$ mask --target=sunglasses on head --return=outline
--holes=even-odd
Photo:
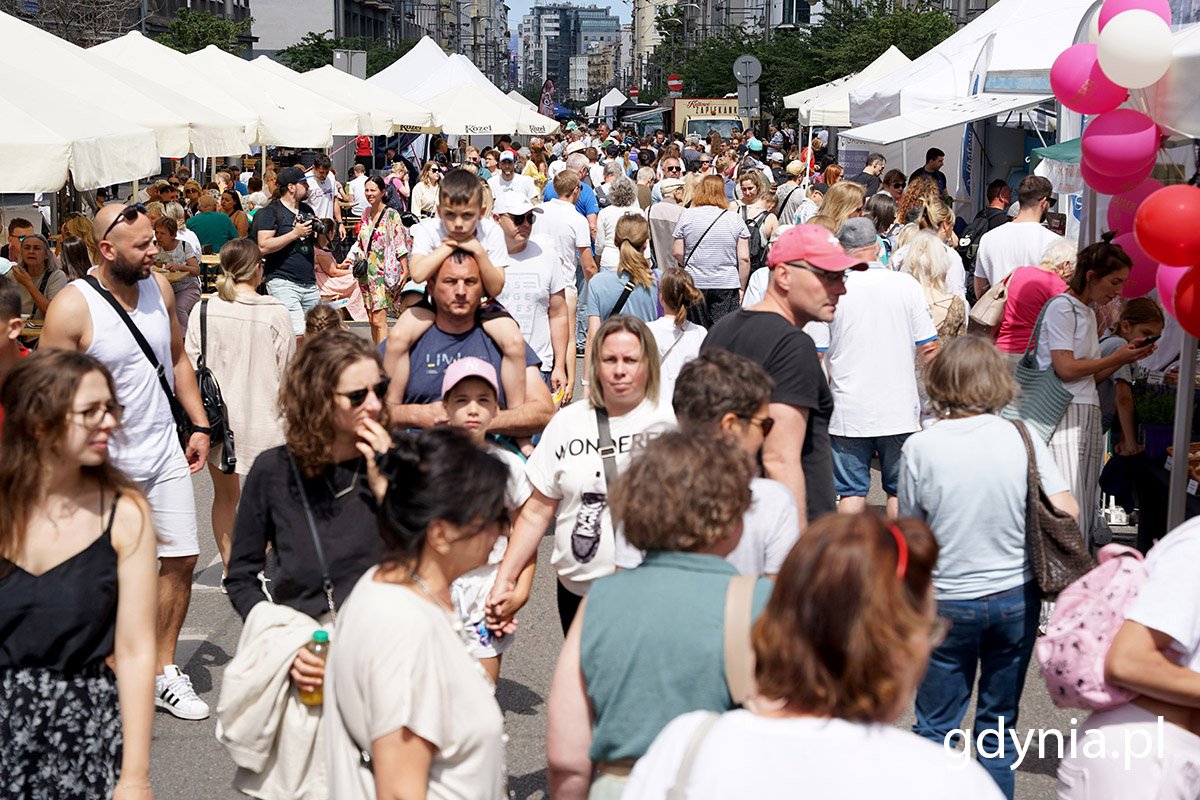
[[[147,213],[144,205],[140,204],[135,204],[124,208],[108,227],[100,240],[108,239],[107,237],[120,221],[125,221],[131,223],[136,221],[139,215]]]
[[[340,395],[347,398],[353,407],[358,407],[364,404],[369,394],[374,394],[376,398],[382,401],[386,396],[390,382],[390,378],[385,376],[381,378],[379,382],[373,386],[360,389],[349,392],[339,392]]]
[[[527,223],[532,224],[534,221],[535,212],[531,210],[523,214],[516,214],[508,213],[507,216],[511,219],[514,224],[519,226]]]

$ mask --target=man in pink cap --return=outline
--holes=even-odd
[[[787,485],[796,497],[801,531],[810,520],[837,509],[828,425],[834,403],[813,342],[801,329],[810,321],[831,322],[839,299],[845,292],[846,271],[867,269],[867,263],[847,255],[837,238],[819,225],[796,225],[778,238],[768,253],[769,284],[762,302],[728,315],[711,328],[701,349],[723,348],[761,364],[776,383],[770,401],[770,416],[775,423],[763,442],[762,459],[766,476]]]

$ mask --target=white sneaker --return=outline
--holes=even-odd
[[[209,706],[198,697],[192,686],[190,677],[186,675],[175,665],[166,665],[163,675],[155,676],[155,706],[166,710],[176,717],[185,720],[204,720],[210,715]]]

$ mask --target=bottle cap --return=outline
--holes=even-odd
[[[327,643],[329,640],[329,633],[322,629],[314,632],[312,639],[314,642],[321,643]]]

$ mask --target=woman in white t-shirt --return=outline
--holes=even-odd
[[[977,673],[981,688],[974,719],[975,732],[1016,728],[1021,689],[1035,642],[1040,603],[1026,553],[1026,507],[1029,456],[1016,425],[997,416],[1018,390],[1001,353],[987,340],[971,336],[952,339],[927,368],[925,378],[929,404],[940,421],[908,438],[903,447],[898,480],[899,514],[925,521],[936,536],[940,552],[933,576],[934,596],[940,613],[953,623],[945,643],[934,650],[916,696],[916,733],[938,744],[963,723]],[[1030,437],[1042,488],[1057,508],[1077,516],[1078,510],[1044,443],[1035,435]],[[1015,752],[1010,747],[1001,754],[979,759],[1008,797],[1013,797]]]
[[[758,695],[749,708],[717,715],[703,711],[684,714],[669,724],[637,762],[622,797],[628,800],[663,800],[675,787],[689,800],[737,797],[836,797],[845,800],[958,800],[999,800],[1002,795],[984,771],[963,752],[920,739],[892,725],[907,708],[931,650],[945,634],[931,594],[931,576],[939,546],[924,523],[909,519],[888,524],[872,513],[825,516],[810,526],[785,559],[773,592],[752,633]],[[695,751],[689,768],[683,763],[686,751]]]
[[[614,179],[608,187],[608,196],[610,204],[599,212],[597,219],[597,252],[601,269],[615,270],[620,262],[620,249],[616,244],[614,239],[618,221],[625,215],[645,216],[637,202],[636,187],[632,180],[623,176]]]
[[[1124,705],[1091,714],[1079,732],[1080,748],[1066,754],[1060,765],[1058,797],[1064,800],[1150,800],[1160,798],[1195,798],[1200,796],[1200,583],[1196,579],[1196,564],[1200,562],[1200,520],[1192,519],[1172,531],[1156,544],[1144,562],[1148,575],[1131,605],[1105,659],[1106,677],[1111,683],[1136,692],[1138,696]]]
[[[687,320],[687,314],[690,307],[703,301],[703,296],[695,286],[691,276],[681,269],[673,267],[665,270],[659,281],[659,299],[664,315],[648,324],[655,339],[661,363],[660,403],[671,405],[674,386],[680,371],[685,364],[697,357],[707,333],[706,329]]]
[[[1049,442],[1050,449],[1081,508],[1080,525],[1085,541],[1092,545],[1104,544],[1107,537],[1099,517],[1098,482],[1104,455],[1100,402],[1097,386],[1124,365],[1138,360],[1153,352],[1154,345],[1139,347],[1140,342],[1133,342],[1102,358],[1097,330],[1095,308],[1106,304],[1116,297],[1128,277],[1132,261],[1123,249],[1110,243],[1112,234],[1106,234],[1104,241],[1093,244],[1081,251],[1067,291],[1048,300],[1042,311],[1042,322],[1035,329],[1037,368],[1044,370],[1052,368],[1073,398]]]
[[[503,720],[490,678],[469,651],[451,595],[451,582],[485,563],[507,521],[505,493],[509,475],[506,465],[480,448],[461,430],[436,428],[399,441],[383,458],[377,474],[374,459],[368,459],[369,479],[377,493],[379,480],[387,480],[379,515],[384,558],[362,576],[340,610],[325,680],[325,750],[330,798],[354,800],[414,795],[477,800],[500,800],[507,797]]]
[[[567,631],[592,580],[613,573],[615,540],[608,505],[608,474],[622,471],[640,444],[675,426],[670,402],[659,402],[660,363],[654,339],[645,323],[631,316],[614,316],[602,323],[589,345],[592,351],[584,387],[588,398],[565,407],[552,418],[528,462],[526,472],[534,491],[514,523],[508,550],[498,572],[489,604],[489,625],[495,629],[512,618],[529,597],[517,588],[517,577],[534,556],[545,531],[553,524],[555,533],[551,563],[558,575],[558,609],[563,632]],[[602,456],[601,424],[607,424],[615,454],[607,466]]]
[[[191,311],[200,298],[201,291],[197,277],[200,272],[199,253],[181,239],[177,238],[178,229],[176,221],[163,215],[154,225],[154,229],[158,251],[155,260],[156,267],[167,274],[175,294],[175,305],[177,318],[181,329],[186,330]]]

